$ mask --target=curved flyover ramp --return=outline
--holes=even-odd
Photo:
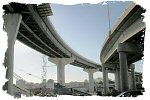
[[[13,15],[22,16],[20,17],[21,21],[20,24],[18,24],[19,29],[14,33],[16,36],[8,37],[8,39],[14,38],[13,43],[15,42],[15,39],[19,40],[19,41],[37,51],[48,56],[50,61],[56,64],[57,66],[57,77],[58,83],[60,83],[65,84],[64,67],[66,64],[71,64],[85,69],[83,70],[89,73],[89,78],[90,82],[89,87],[92,92],[94,89],[93,78],[93,74],[95,71],[102,70],[100,65],[85,58],[77,53],[68,46],[61,38],[57,33],[55,29],[50,21],[47,17],[52,15],[52,12],[49,4],[43,4],[39,5],[35,4],[26,4],[14,3],[10,3],[8,4],[3,6],[4,11],[5,9],[5,14],[6,18],[3,19],[7,22],[11,22],[10,21],[13,16]],[[8,76],[12,78],[13,70],[13,65],[11,64],[7,64],[10,65],[12,69],[8,69],[11,71],[11,74]],[[9,28],[6,24],[6,30],[9,31],[8,34],[11,33],[11,29],[13,30],[10,25]],[[13,50],[11,50],[8,47],[8,49],[9,54],[7,55],[13,54]],[[13,59],[8,58],[10,62],[7,63],[12,63],[13,61]],[[9,83],[12,84],[12,81]],[[14,44],[11,46],[13,47]]]
[[[133,64],[135,62],[142,59],[144,55],[143,53],[144,49],[144,38],[145,30],[146,26],[144,21],[143,23],[144,16],[141,14],[145,13],[145,9],[143,9],[140,5],[136,5],[136,4],[132,2],[121,17],[119,19],[115,26],[112,28],[111,32],[106,39],[102,48],[100,55],[100,59],[102,63],[103,69],[103,75],[105,76],[107,70],[109,70],[114,71],[117,75],[116,74],[117,86],[118,84],[117,90],[122,92],[131,89],[135,89],[135,82],[134,75],[135,77],[134,68],[135,68]],[[132,80],[131,84],[133,85],[129,87],[129,83],[130,84],[128,80],[129,71],[127,70],[131,70]],[[108,91],[108,88],[105,84],[105,93],[109,92]],[[105,82],[108,80],[104,79]]]
[[[47,17],[48,16],[52,15],[52,12],[49,4],[38,5],[32,4],[25,4],[15,3],[11,3],[7,5],[2,6],[5,11],[5,13],[18,13],[22,15],[22,19],[21,23],[17,37],[17,39],[21,42],[34,49],[52,58],[69,58],[73,57],[75,60],[71,64],[79,67],[86,68],[98,68],[102,67],[100,65],[85,58],[77,53],[68,46],[61,38],[58,34],[50,21]]]

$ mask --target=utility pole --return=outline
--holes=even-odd
[[[46,78],[47,70],[46,71],[47,60],[45,55],[43,55],[42,58],[43,65],[42,68],[42,92],[41,90],[42,94],[41,92],[42,96],[45,96],[46,90],[46,82],[47,82]]]
[[[47,66],[47,59],[48,59],[44,54],[42,57],[42,64],[43,62],[42,69],[42,83],[41,96],[44,96],[50,93],[48,93],[47,82],[47,69],[45,68],[55,66],[57,65]]]

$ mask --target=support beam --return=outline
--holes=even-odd
[[[65,85],[65,65],[69,64],[73,62],[74,62],[75,59],[73,57],[71,58],[48,58],[50,62],[51,62],[57,65],[57,82],[62,85]]]
[[[104,64],[102,65],[103,79],[103,91],[104,95],[107,95],[109,93],[109,89],[108,76],[107,68],[106,64]]]
[[[120,77],[120,69],[118,68],[116,68],[115,77],[115,89],[120,92],[121,90]]]
[[[53,30],[54,32],[56,31],[50,28],[51,24],[49,22],[47,18],[44,20],[42,20],[38,13],[35,11],[33,5],[27,5],[28,8],[31,13],[32,17],[36,20],[35,21],[40,28],[44,33],[47,33],[45,34],[54,44],[55,45],[58,47],[59,47],[60,50],[70,57],[71,55],[71,53],[64,48],[61,44],[61,43],[57,41],[55,37],[57,37],[53,35],[55,34],[48,34],[51,33]],[[47,27],[48,26],[50,27]]]
[[[119,77],[118,73],[118,69],[116,69],[115,76],[115,89],[118,90],[118,80],[119,82],[118,75]]]
[[[131,72],[128,73],[129,85],[129,90],[132,90],[132,79]]]
[[[120,43],[118,46],[119,58],[120,65],[120,69],[121,83],[121,92],[128,91],[129,89],[128,76],[128,69],[127,58],[127,54],[125,50],[124,52],[124,48],[126,48],[126,44],[125,46],[124,43]]]
[[[137,89],[136,88],[135,75],[135,70],[134,72],[135,66],[135,64],[131,64],[130,66],[131,72],[131,76],[132,82],[131,80],[132,84],[131,89],[133,90]]]
[[[29,43],[35,46],[41,50],[49,55],[53,56],[55,55],[53,55],[49,52],[44,49],[35,43],[31,41],[28,37],[26,37],[23,33],[19,32],[21,36],[27,40],[29,42],[31,42]]]
[[[18,32],[22,18],[23,17],[19,14],[6,14],[2,17],[4,18],[5,31],[7,32],[8,36],[8,52],[7,50],[8,54],[8,60],[7,73],[8,71],[6,78],[8,78],[9,82],[8,80],[8,92],[10,95],[14,95],[13,88],[13,79],[14,63],[14,46],[15,42]]]
[[[21,21],[21,23],[33,36],[45,46],[49,49],[52,51],[50,52],[52,52],[62,57],[64,57],[58,53],[49,46],[38,36],[32,31],[28,25],[25,25],[27,24],[23,21]],[[51,55],[55,56],[55,55],[51,53]]]
[[[89,93],[94,93],[94,84],[93,73],[99,70],[95,69],[84,69],[84,71],[86,71],[88,73],[89,77]]]

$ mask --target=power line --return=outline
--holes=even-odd
[[[34,75],[23,70],[19,68],[15,68],[18,70],[25,73],[26,74],[32,76],[36,78],[41,79],[39,76],[35,75]]]
[[[27,72],[19,68],[15,67],[16,69],[28,75],[32,76],[41,80],[41,77]],[[46,68],[55,66],[57,65],[52,65],[50,66],[44,66],[42,67],[46,67]]]
[[[16,80],[25,80],[23,78],[14,72],[13,75]]]

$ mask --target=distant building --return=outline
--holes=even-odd
[[[25,81],[21,79],[20,79],[16,81],[16,86],[20,87],[21,89],[25,89],[26,87],[25,83],[26,85],[26,81]]]
[[[83,92],[87,92],[89,89],[88,83],[85,84],[85,82],[71,82],[69,83],[65,83],[65,85],[66,87],[75,89]]]
[[[49,79],[46,84],[46,88],[48,88],[52,90],[54,89],[54,80],[50,79]]]

